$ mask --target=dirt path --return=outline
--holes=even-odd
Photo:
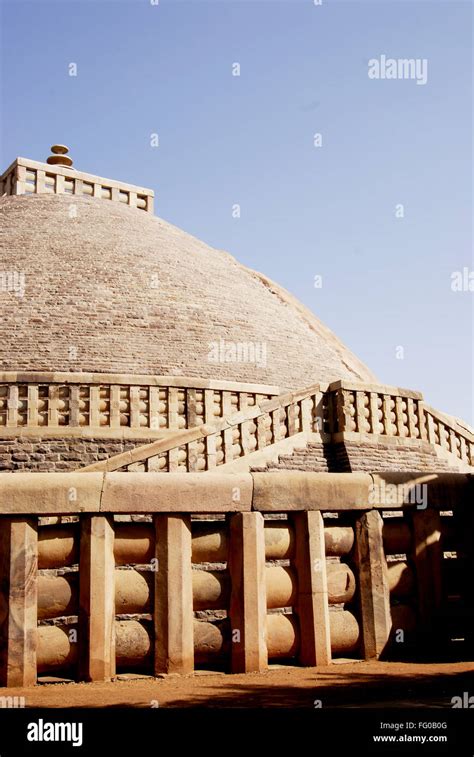
[[[41,684],[29,689],[0,689],[0,696],[24,696],[26,707],[255,707],[315,708],[320,700],[323,707],[407,707],[414,706],[451,707],[451,697],[462,696],[464,691],[474,692],[474,663],[419,664],[415,663],[347,662],[316,669],[272,665],[268,672],[259,674],[233,675],[202,673],[184,677],[170,676],[162,679],[132,677],[108,683],[55,683]]]

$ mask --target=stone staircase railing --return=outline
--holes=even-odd
[[[426,441],[451,454],[467,466],[474,466],[474,434],[454,420],[425,404],[421,393],[387,386],[359,384],[345,381],[340,381],[329,386],[329,392],[333,394],[333,407],[335,411],[334,425],[332,429],[334,441],[350,438],[354,435],[369,434]]]
[[[135,471],[191,472],[212,470],[299,434],[308,435],[324,432],[329,425],[327,395],[317,384],[299,392],[294,392],[265,401],[246,411],[240,411],[226,418],[183,431],[165,439],[147,444],[85,467],[80,471],[114,471],[122,468]]]
[[[277,450],[282,449],[282,442],[294,440],[305,445],[310,439],[318,439],[324,442],[350,440],[362,440],[367,437],[397,438],[425,441],[456,458],[465,467],[474,466],[474,435],[454,420],[426,405],[420,393],[393,387],[339,381],[329,385],[314,385],[303,390],[282,395],[214,421],[185,430],[85,467],[81,471],[113,471],[122,469],[132,471],[192,472],[211,471],[220,466],[235,469],[238,461],[273,447]]]

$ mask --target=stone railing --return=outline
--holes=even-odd
[[[388,386],[359,384],[346,381],[339,381],[330,385],[329,390],[333,397],[333,424],[332,428],[334,441],[351,438],[359,439],[360,435],[373,434],[381,436],[426,441],[450,453],[467,465],[474,466],[474,435],[455,421],[425,404],[421,393]]]
[[[242,411],[169,437],[111,457],[82,469],[87,471],[112,470],[179,472],[212,470],[219,466],[235,467],[239,459],[258,464],[257,453],[274,446],[277,453],[286,451],[282,443],[293,439],[304,444],[308,441],[338,442],[345,440],[363,441],[362,437],[389,437],[429,442],[452,454],[465,466],[474,466],[474,437],[468,430],[424,405],[421,393],[385,386],[338,383],[329,385],[315,385],[304,390],[283,395],[262,402],[246,411]]]
[[[63,194],[73,196],[81,195],[118,202],[153,213],[154,193],[151,189],[144,188],[78,171],[74,169],[51,165],[23,158],[19,156],[0,177],[0,197],[7,195],[42,194]]]
[[[365,437],[428,442],[467,466],[474,466],[474,434],[467,428],[425,404],[421,393],[389,386],[362,384],[344,381],[313,386],[281,396],[276,386],[198,380],[190,378],[76,373],[0,372],[0,439],[12,437],[126,439],[156,439],[156,441],[100,463],[95,469],[133,465],[142,470],[185,471],[202,471],[225,465],[288,439],[316,434],[322,441],[335,442],[346,440],[362,441]]]
[[[431,444],[437,445],[469,465],[474,466],[474,434],[451,418],[425,404],[423,408],[425,420],[426,438]]]
[[[138,447],[85,467],[82,471],[116,470],[177,472],[194,471],[210,471],[219,466],[230,465],[243,458],[294,437],[301,437],[302,441],[313,437],[328,438],[329,420],[328,394],[321,391],[320,384],[301,391],[279,396],[227,417],[178,433],[171,437]]]
[[[238,410],[243,411],[278,393],[278,387],[169,377],[74,373],[20,373],[0,372],[0,438],[19,435],[56,437],[79,436],[106,438],[160,438],[184,429],[214,422],[217,417],[227,416]]]
[[[335,657],[376,658],[400,650],[400,630],[406,645],[430,640],[436,653],[448,651],[451,638],[460,639],[459,615],[454,635],[440,620],[443,612],[453,612],[453,595],[473,606],[465,560],[446,559],[447,552],[472,557],[472,508],[471,475],[319,473],[280,472],[232,475],[77,473],[0,474],[0,583],[2,587],[2,612],[0,616],[0,686],[33,686],[41,675],[88,681],[111,680],[117,673],[186,674],[203,665],[242,673],[266,670],[269,662],[289,660],[305,666],[326,665]],[[465,612],[465,645],[472,633],[472,613]],[[425,486],[423,510],[417,493]],[[401,497],[384,495],[391,486]],[[130,514],[141,514],[141,521],[131,520]]]

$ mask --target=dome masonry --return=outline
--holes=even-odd
[[[0,246],[0,366],[3,371],[88,371],[197,377],[278,385],[283,389],[297,389],[318,382],[347,378],[361,381],[376,381],[371,372],[306,308],[280,286],[239,263],[229,254],[209,246],[152,214],[152,191],[69,170],[72,161],[55,146],[52,165],[19,158],[11,180],[7,172],[1,177],[0,222],[2,229]],[[54,157],[71,161],[67,166]]]

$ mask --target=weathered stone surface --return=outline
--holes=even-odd
[[[193,522],[192,529],[192,561],[197,564],[206,562],[215,563],[226,562],[228,557],[228,532],[227,525],[222,523]]]
[[[213,622],[194,620],[193,625],[195,664],[214,662],[218,660],[227,662],[230,649],[230,625],[228,620]]]
[[[441,542],[441,528],[439,512],[431,509],[420,511],[415,511],[411,514],[413,526],[413,549],[412,556],[415,564],[418,600],[418,610],[421,623],[425,630],[431,627],[436,618],[442,602],[442,582],[441,565],[443,557]],[[439,631],[439,628],[432,631]]]
[[[358,570],[360,612],[362,627],[362,634],[363,652],[366,659],[380,656],[386,647],[390,634],[391,623],[390,610],[390,599],[386,560],[383,548],[382,529],[382,519],[378,511],[372,510],[362,515],[357,519],[355,528],[356,538],[356,562]]]
[[[350,526],[328,526],[326,525],[324,529],[324,535],[326,554],[328,556],[342,556],[350,553],[354,543],[354,529]]]
[[[297,597],[297,577],[295,571],[291,568],[280,566],[267,566],[265,570],[265,577],[267,604],[268,609],[291,607],[296,603]]]
[[[103,473],[83,475],[68,473],[58,473],[53,475],[46,473],[39,473],[35,474],[18,472],[12,475],[8,473],[0,473],[0,513],[50,514],[55,513],[64,514],[86,512],[98,512],[100,508],[103,480]]]
[[[188,673],[193,670],[194,662],[193,631],[193,601],[191,551],[191,529],[190,516],[168,515],[161,514],[155,516],[156,537],[155,542],[155,591],[154,622],[155,636],[154,669],[155,673]]]
[[[469,488],[471,475],[453,472],[428,473],[404,471],[398,472],[375,473],[372,475],[374,486],[374,493],[373,504],[384,509],[389,509],[393,507],[400,507],[400,503],[417,504],[423,507],[449,509],[455,508],[471,501],[471,494]],[[418,502],[416,498],[417,492],[423,493],[423,500]]]
[[[377,437],[373,436],[357,441],[335,441],[331,443],[319,443],[311,442],[304,450],[296,450],[292,453],[279,455],[278,462],[270,462],[263,466],[251,468],[256,471],[295,470],[311,472],[398,472],[402,471],[457,472],[454,462],[440,458],[436,453],[434,446],[425,441],[410,439],[407,443],[406,439]],[[397,444],[390,443],[396,440]]]
[[[74,626],[69,627],[55,625],[41,626],[37,629],[38,647],[37,657],[38,657],[38,673],[63,670],[73,670],[77,662],[78,654],[78,644],[71,641],[70,631],[74,631],[77,636],[77,630]]]
[[[300,644],[300,635],[298,619],[293,614],[287,615],[276,613],[267,615],[267,634],[268,656],[268,660],[281,659],[289,659],[297,656]]]
[[[208,512],[243,511],[251,509],[252,493],[252,479],[250,474],[237,474],[233,475],[196,473],[176,474],[147,473],[146,475],[131,473],[106,473],[101,505],[101,512]],[[83,473],[82,476],[92,475]]]
[[[303,665],[328,665],[331,661],[331,646],[329,616],[329,599],[327,567],[325,548],[325,529],[321,512],[307,511],[293,514],[292,518],[296,533],[296,557],[295,562],[298,578],[298,588],[297,611],[301,632],[301,641],[300,658]]]
[[[219,609],[227,609],[230,595],[230,581],[227,571],[214,571],[192,570],[193,600],[193,609],[196,611],[200,610]]]
[[[90,681],[110,680],[115,675],[115,628],[114,624],[115,610],[115,568],[113,546],[114,537],[113,522],[108,516],[83,516],[81,523],[79,580],[80,580],[79,632],[80,658],[80,669],[82,677]]]
[[[349,478],[346,474],[328,473],[305,473],[293,471],[279,471],[266,473],[253,473],[254,488],[253,499],[253,508],[260,511],[323,510],[327,511],[339,509],[346,510],[367,508],[369,499],[369,487],[372,482],[370,475],[362,473],[352,474]]]
[[[133,570],[115,570],[115,614],[126,614],[149,613],[152,611],[152,605],[154,576],[152,572],[141,572]]]
[[[64,524],[40,527],[38,531],[38,569],[51,569],[70,566],[79,562],[79,529],[77,524]]]
[[[76,438],[65,435],[65,439],[60,439],[13,437],[0,449],[5,451],[0,455],[0,471],[24,471],[45,472],[49,471],[60,472],[74,471],[108,457],[122,453],[132,448],[141,446],[151,440],[144,437],[134,440],[114,439]]]
[[[229,568],[232,587],[230,609],[230,616],[232,632],[232,672],[258,672],[266,669],[268,659],[266,642],[267,638],[266,623],[265,558],[264,523],[261,513],[237,513],[231,517],[231,532],[229,556]]]
[[[126,523],[119,523],[115,522],[114,527],[115,534],[114,545],[114,550],[115,564],[118,566],[130,564],[141,564],[150,563],[154,556],[155,532],[152,524],[139,523],[133,525]]]
[[[38,575],[38,620],[44,619],[78,614],[78,602],[79,598],[78,585],[78,573],[71,573],[63,576],[43,575]]]
[[[337,563],[329,562],[326,567],[327,574],[328,600],[330,604],[342,604],[350,602],[354,597],[356,589],[356,579],[354,574],[350,567],[344,563]]]
[[[289,524],[283,525],[276,524],[269,521],[265,521],[264,529],[265,547],[265,555],[267,560],[274,560],[289,559],[294,556],[295,544],[295,536],[293,527]]]
[[[36,683],[37,626],[37,524],[34,519],[2,518],[0,522],[0,683],[4,686],[28,686]]]
[[[360,631],[358,622],[355,616],[350,612],[346,610],[334,610],[329,613],[330,622],[331,646],[333,655],[338,654],[345,654],[354,652],[358,649],[360,642]]]
[[[142,667],[151,666],[153,650],[151,624],[143,621],[133,620],[122,620],[120,621],[115,621],[114,626],[116,645],[116,666],[118,670],[136,669]]]

